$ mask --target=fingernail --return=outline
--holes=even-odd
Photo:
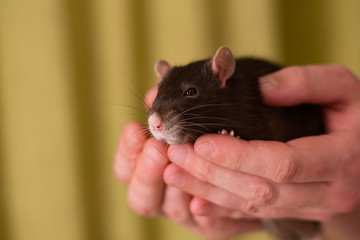
[[[264,76],[259,79],[259,83],[261,91],[265,93],[268,93],[274,91],[278,88],[278,83],[275,78],[274,78],[270,76]]]
[[[188,151],[186,147],[182,145],[178,145],[174,146],[171,146],[171,148],[169,152],[169,159],[173,162],[180,165],[183,165],[184,162],[187,157],[188,153]]]
[[[179,187],[180,188],[184,186],[187,178],[186,174],[181,171],[179,171],[173,174],[173,175],[169,177],[168,182],[171,185],[175,187]]]
[[[210,160],[214,157],[215,151],[215,150],[214,146],[210,143],[206,141],[205,141],[201,143],[200,144],[195,146],[195,152],[199,155],[205,158],[206,159]]]

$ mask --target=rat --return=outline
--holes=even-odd
[[[226,134],[238,137],[244,140],[268,140],[285,142],[300,137],[324,134],[325,130],[322,111],[320,106],[305,104],[288,107],[275,107],[264,104],[262,98],[259,85],[259,78],[265,75],[280,70],[280,66],[261,59],[251,58],[234,58],[230,49],[226,47],[220,47],[212,58],[193,62],[183,66],[170,66],[165,60],[159,60],[154,67],[155,72],[159,79],[158,92],[148,115],[148,123],[150,131],[156,139],[165,141],[169,144],[183,144],[187,142],[193,142],[201,135],[212,133]],[[285,240],[299,240],[312,239],[320,233],[320,222],[289,219],[280,219],[278,220],[262,220],[263,226],[273,234]]]

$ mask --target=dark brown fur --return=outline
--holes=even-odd
[[[236,66],[234,74],[228,79],[224,88],[220,88],[218,79],[213,74],[211,68],[211,60],[198,61],[182,67],[173,67],[164,77],[159,86],[159,91],[150,113],[156,112],[164,122],[171,120],[176,114],[182,130],[179,143],[196,140],[199,136],[208,133],[215,133],[223,129],[229,132],[233,130],[236,136],[246,140],[275,140],[284,142],[296,138],[324,133],[324,128],[321,108],[313,105],[303,105],[291,107],[271,107],[263,103],[259,88],[258,77],[277,71],[280,67],[263,60],[246,58],[236,59]],[[306,239],[318,231],[319,224],[315,222],[310,222],[294,220],[266,220],[264,225],[272,232],[283,239],[289,240]],[[184,96],[184,92],[193,86],[197,91],[197,95],[190,97]]]

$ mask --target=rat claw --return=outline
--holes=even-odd
[[[234,130],[231,130],[229,133],[227,130],[223,129],[224,130],[220,130],[216,133],[223,135],[229,135],[237,138],[240,139],[240,136],[235,136],[235,134]]]

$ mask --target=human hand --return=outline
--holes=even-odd
[[[267,104],[277,106],[290,106],[302,103],[318,104],[323,106],[327,134],[301,138],[284,143],[272,141],[245,141],[230,136],[214,135],[206,135],[199,138],[194,145],[170,146],[168,150],[169,159],[175,164],[169,165],[165,171],[165,181],[170,185],[207,200],[207,206],[192,213],[210,216],[224,217],[243,213],[262,218],[295,218],[325,221],[340,213],[349,213],[359,206],[360,193],[360,83],[348,70],[338,65],[321,65],[317,66],[290,67],[260,79],[264,100]]]
[[[167,145],[163,142],[158,141],[153,138],[149,138],[145,133],[144,128],[140,123],[132,122],[126,125],[122,133],[115,156],[114,169],[115,174],[119,180],[129,185],[127,196],[129,204],[135,212],[141,215],[150,217],[159,216],[165,216],[173,221],[181,224],[190,229],[210,237],[230,237],[246,231],[255,230],[260,228],[259,222],[252,220],[243,220],[239,219],[242,215],[236,215],[237,219],[200,216],[192,214],[193,209],[202,209],[203,203],[208,203],[199,198],[194,201],[192,195],[173,187],[166,185],[163,179],[163,174],[165,169],[169,163],[167,155]],[[148,102],[151,104],[156,94],[156,90],[154,87],[147,96]]]

